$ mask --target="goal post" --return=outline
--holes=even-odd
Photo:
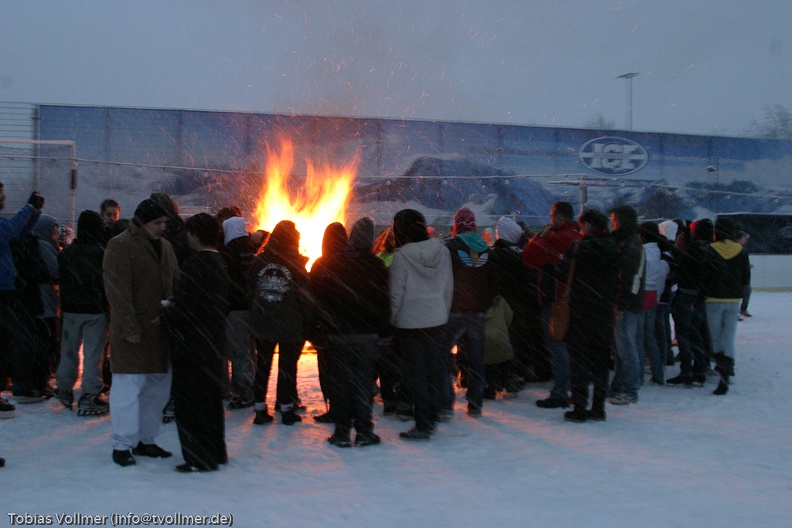
[[[13,215],[25,204],[31,192],[36,191],[42,194],[45,199],[44,213],[55,217],[58,222],[75,229],[76,225],[75,212],[75,202],[77,186],[77,168],[76,145],[75,141],[59,140],[38,140],[6,139],[0,138],[0,180],[3,184],[7,198],[5,208],[0,214]]]

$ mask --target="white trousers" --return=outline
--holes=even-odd
[[[113,450],[128,450],[137,446],[138,442],[153,444],[160,431],[162,422],[162,412],[170,397],[172,375],[168,372],[163,374],[113,374],[113,382],[109,400],[111,420],[113,432],[112,437]]]

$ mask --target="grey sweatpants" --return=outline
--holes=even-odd
[[[61,353],[61,360],[56,375],[57,387],[62,390],[73,390],[79,374],[79,350],[81,343],[83,347],[83,363],[82,386],[83,394],[98,394],[103,387],[102,366],[104,349],[107,332],[107,314],[83,314],[64,312],[62,322]]]

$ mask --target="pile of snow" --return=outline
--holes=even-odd
[[[792,421],[786,411],[792,367],[788,327],[792,293],[756,292],[749,307],[754,316],[738,324],[736,380],[727,396],[713,397],[714,379],[703,388],[642,387],[639,404],[621,407],[608,406],[606,423],[571,424],[563,421],[562,411],[538,409],[533,402],[548,395],[549,383],[531,384],[516,398],[486,402],[482,419],[466,417],[459,392],[455,420],[441,426],[429,443],[407,443],[397,437],[412,424],[381,416],[382,405],[375,406],[376,432],[383,437],[382,445],[339,450],[325,442],[333,426],[315,423],[310,416],[325,411],[317,380],[315,354],[304,354],[299,365],[299,391],[308,409],[304,422],[291,427],[281,425],[253,426],[251,409],[226,412],[230,463],[214,473],[179,474],[172,468],[182,460],[175,424],[164,425],[158,443],[176,454],[169,460],[138,458],[138,466],[123,468],[111,462],[110,417],[84,418],[63,409],[56,401],[18,406],[16,419],[0,420],[0,455],[8,460],[0,472],[4,485],[0,497],[2,525],[12,525],[10,514],[48,515],[65,514],[232,515],[234,526],[406,526],[717,526],[721,528],[752,526],[788,526],[791,516]],[[677,367],[668,367],[668,377],[677,374]]]

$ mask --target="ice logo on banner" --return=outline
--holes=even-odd
[[[580,149],[578,156],[581,162],[591,170],[608,175],[626,175],[634,173],[642,169],[648,162],[649,157],[647,151],[639,144],[626,138],[616,137],[599,137],[586,142]]]

